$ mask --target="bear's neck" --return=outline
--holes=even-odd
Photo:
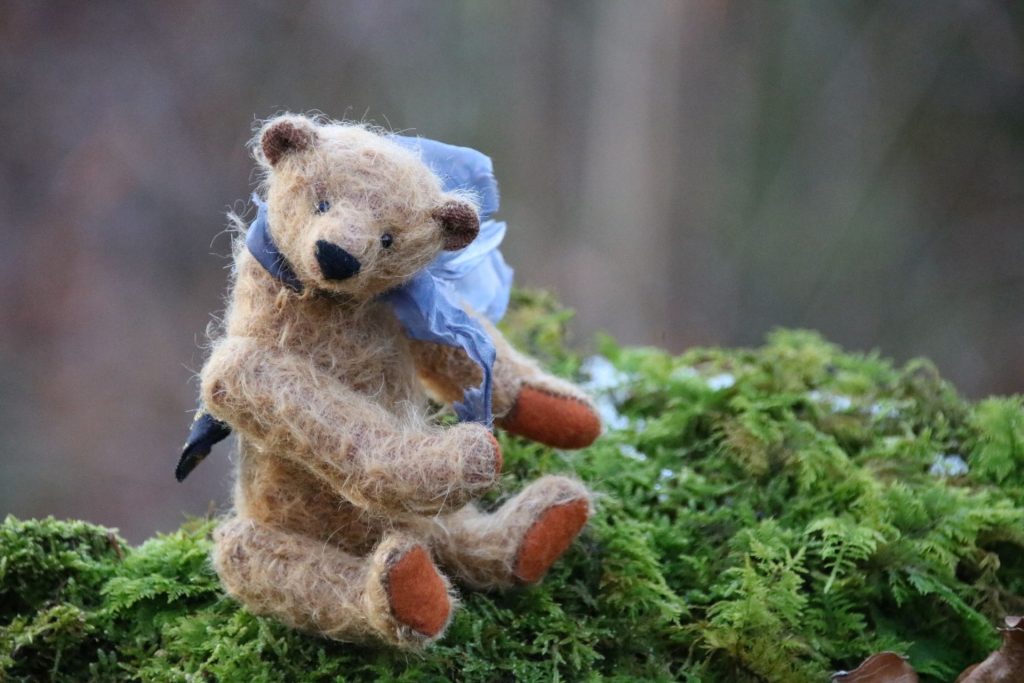
[[[300,293],[274,278],[247,252],[239,254],[238,267],[227,318],[227,334],[259,338],[267,336],[277,338],[293,329],[302,329],[304,334],[315,336],[315,331],[307,328],[319,322],[328,326],[362,327],[367,319],[378,320],[384,312],[393,319],[390,307],[379,299],[357,299],[347,295],[307,289]]]

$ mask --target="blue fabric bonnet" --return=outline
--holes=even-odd
[[[419,153],[424,162],[439,176],[446,192],[460,190],[472,193],[479,202],[480,232],[474,241],[462,250],[441,253],[435,261],[405,284],[385,295],[411,338],[463,348],[472,360],[481,367],[483,378],[481,386],[465,390],[463,401],[453,406],[460,420],[490,424],[492,420],[491,394],[495,349],[490,336],[480,323],[462,309],[464,302],[496,324],[503,317],[509,301],[513,271],[505,262],[499,249],[507,228],[505,222],[493,220],[492,215],[499,209],[499,194],[490,158],[476,150],[421,138],[394,135],[390,138],[403,147]]]

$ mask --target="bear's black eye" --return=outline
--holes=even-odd
[[[393,236],[389,233],[383,233],[380,239],[382,246],[385,248],[389,248],[393,245],[394,240]]]
[[[326,213],[330,209],[331,205],[330,201],[326,200],[319,200],[315,207],[315,213],[320,214]]]

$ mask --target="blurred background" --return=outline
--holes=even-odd
[[[511,225],[504,248],[521,286],[547,288],[578,312],[574,337],[583,348],[600,329],[627,343],[654,344],[677,352],[693,345],[752,345],[774,326],[807,326],[852,349],[876,350],[899,361],[926,355],[969,396],[1024,390],[1024,2],[954,2],[536,1],[59,3],[10,0],[0,5],[0,236],[0,514],[74,516],[117,527],[133,542],[229,502],[230,465],[224,445],[182,485],[171,475],[194,408],[205,326],[222,306],[230,248],[224,213],[244,209],[255,175],[245,146],[256,120],[286,110],[323,112],[478,148],[493,156],[503,195],[502,217]]]

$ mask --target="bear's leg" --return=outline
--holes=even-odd
[[[543,371],[534,360],[516,350],[493,325],[475,315],[490,335],[497,351],[494,369],[493,408],[497,425],[507,431],[553,447],[571,449],[582,448],[591,444],[600,435],[601,423],[595,408],[587,395],[574,385]],[[421,379],[437,398],[448,403],[461,400],[465,388],[479,385],[482,380],[481,370],[461,349],[417,340],[411,345]]]
[[[402,533],[388,534],[367,557],[355,557],[330,544],[277,529],[251,519],[236,517],[222,523],[215,532],[214,565],[227,592],[256,614],[273,616],[290,626],[338,640],[365,640],[374,636],[399,647],[416,648],[440,638],[449,622],[456,603],[448,581],[436,568],[425,545]]]
[[[601,434],[601,423],[596,410],[587,398],[582,395],[576,387],[550,375],[544,374],[522,380],[511,408],[506,414],[496,419],[498,426],[513,434],[557,448],[575,449],[587,447]]]
[[[545,476],[531,484],[493,513],[483,513],[471,505],[451,514],[422,520],[431,527],[423,531],[428,536],[441,564],[471,586],[478,588],[491,588],[538,582],[575,539],[590,516],[592,495],[581,482],[561,476]]]

